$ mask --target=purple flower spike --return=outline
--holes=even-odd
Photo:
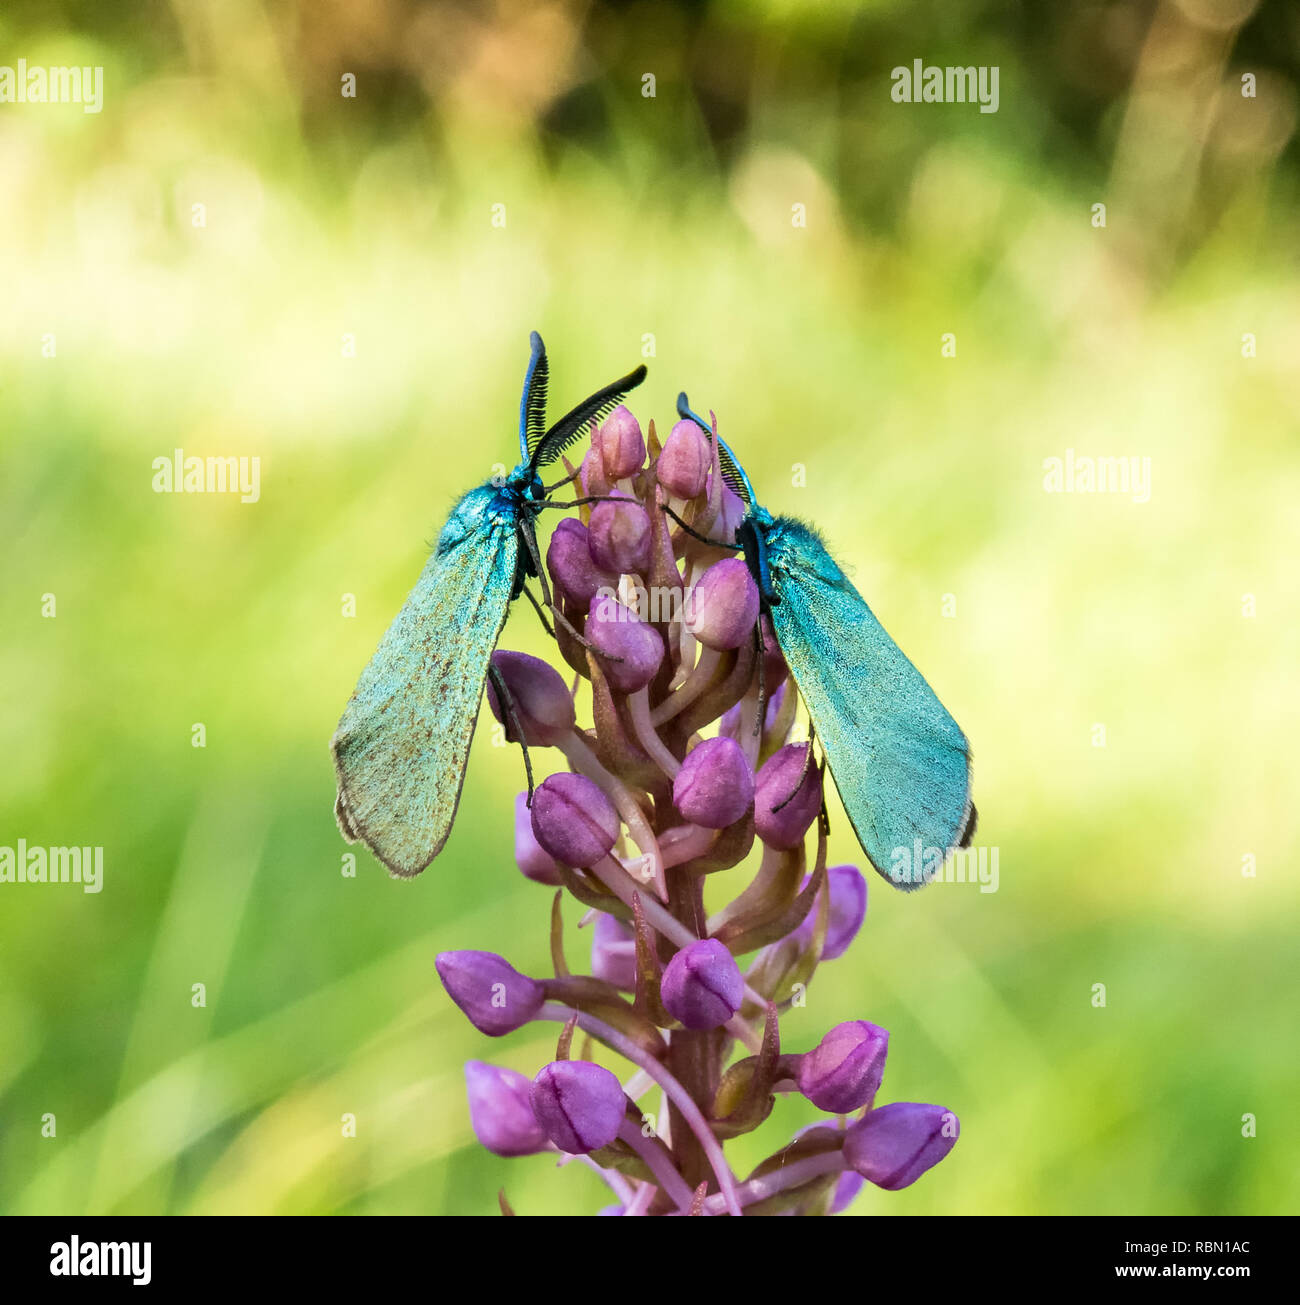
[[[545,1149],[548,1138],[534,1116],[530,1101],[531,1082],[522,1073],[474,1060],[466,1064],[465,1073],[471,1123],[477,1139],[488,1150],[500,1156],[510,1157],[534,1154]]]
[[[517,795],[515,802],[515,857],[518,868],[525,877],[536,882],[557,887],[561,881],[556,862],[537,842],[532,830],[532,815],[528,805],[528,796],[526,792]]]
[[[540,846],[560,863],[577,868],[587,868],[594,865],[610,852],[618,836],[620,825],[618,813],[597,785],[584,776],[570,773],[558,773],[547,778],[534,792],[532,808],[532,830]]]
[[[837,959],[845,952],[861,928],[867,909],[867,882],[859,870],[853,865],[840,865],[829,868],[826,881],[830,892],[830,908],[828,928],[821,960],[826,961]],[[810,941],[813,935],[817,912],[816,907],[807,917],[796,932],[801,939]],[[804,881],[805,887],[812,876],[807,876]]]
[[[557,672],[547,663],[538,658],[518,652],[499,650],[492,654],[491,662],[505,682],[515,716],[529,746],[542,747],[556,745],[571,734],[575,723],[574,705],[569,690]],[[503,710],[491,677],[487,680],[487,695],[491,709],[498,722],[506,726],[506,736],[511,741],[517,741],[509,717]]]
[[[592,975],[626,991],[634,991],[637,971],[635,941],[633,931],[616,918],[602,911],[594,925],[591,956]]]
[[[754,778],[743,750],[735,740],[721,736],[700,742],[687,756],[674,781],[673,794],[674,806],[687,821],[707,829],[722,829],[741,819],[750,809],[755,793]]]
[[[882,1081],[887,1053],[889,1035],[885,1029],[865,1021],[848,1021],[829,1030],[815,1049],[800,1058],[798,1080],[800,1092],[821,1110],[843,1115],[873,1102]]]
[[[955,1144],[960,1130],[956,1115],[940,1106],[912,1103],[892,1103],[871,1111],[847,1132],[844,1153],[847,1162],[867,1180],[886,1190],[898,1190],[908,1186],[947,1155]]]
[[[649,567],[652,542],[652,527],[648,514],[640,504],[629,498],[619,497],[595,504],[590,520],[589,546],[593,562],[599,569],[619,574],[642,573]]]
[[[531,1086],[530,1099],[535,1118],[553,1143],[569,1154],[586,1154],[611,1144],[617,1136],[625,1114],[626,1099],[619,1080],[608,1070],[592,1062],[567,1060],[550,1063],[540,1071]]]
[[[447,993],[475,1027],[489,1036],[501,1036],[524,1026],[537,1014],[546,997],[541,984],[517,971],[503,958],[495,953],[465,950],[438,954],[435,962],[437,971]]]
[[[711,462],[711,451],[708,439],[692,420],[680,420],[673,426],[656,465],[657,479],[669,493],[683,499],[692,499],[704,491]]]
[[[617,584],[617,575],[600,570],[591,559],[588,528],[576,518],[562,518],[555,528],[547,550],[547,567],[555,586],[566,599],[583,611],[589,607],[597,592],[602,588],[613,589]]]
[[[820,810],[822,799],[821,777],[817,766],[810,766],[801,784],[799,778],[804,766],[807,744],[791,744],[780,749],[759,769],[755,786],[755,829],[762,841],[777,850],[790,850],[797,846]]]
[[[601,662],[607,678],[616,689],[625,694],[637,691],[650,683],[662,663],[665,649],[662,637],[652,625],[642,621],[636,613],[615,598],[603,596],[596,599],[585,623],[584,635],[607,660]]]
[[[832,1215],[842,1213],[850,1207],[865,1186],[865,1179],[855,1171],[846,1170],[838,1179],[828,1213]]]
[[[640,426],[636,418],[625,405],[619,405],[606,419],[599,429],[593,447],[599,447],[605,476],[612,482],[630,477],[640,470],[644,462],[646,450]]]
[[[717,562],[707,570],[691,591],[687,608],[687,627],[700,643],[717,650],[737,648],[748,639],[752,639],[760,608],[759,594],[746,562],[737,556]]]
[[[704,939],[678,950],[665,969],[660,986],[665,1008],[689,1030],[706,1030],[716,1028],[725,1023],[740,1009],[744,993],[744,980],[736,961],[726,946],[714,939]]]

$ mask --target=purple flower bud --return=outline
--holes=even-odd
[[[584,496],[607,495],[613,487],[605,475],[601,450],[598,443],[594,441],[587,451],[580,466],[580,480]]]
[[[518,794],[515,801],[515,857],[518,868],[525,877],[533,881],[557,887],[561,882],[559,872],[554,860],[537,842],[532,830],[532,815],[528,805],[527,792]]]
[[[603,656],[602,666],[610,683],[622,693],[632,693],[648,685],[658,671],[664,657],[664,642],[658,631],[651,625],[642,621],[636,613],[615,598],[603,596],[596,599],[585,623],[584,635]]]
[[[631,929],[615,917],[603,912],[598,917],[594,925],[591,956],[591,969],[594,976],[626,991],[634,991],[637,970],[635,937]]]
[[[546,998],[541,984],[517,971],[503,958],[495,953],[466,950],[440,953],[435,960],[437,972],[448,994],[475,1027],[489,1036],[500,1036],[526,1025],[537,1013]]]
[[[855,1200],[865,1185],[865,1179],[855,1171],[846,1170],[839,1176],[828,1212],[831,1216],[844,1212]]]
[[[538,658],[518,652],[499,650],[492,654],[492,664],[502,676],[509,694],[514,714],[529,746],[553,746],[570,735],[575,723],[573,700],[569,690],[557,672],[547,663]],[[491,677],[487,680],[487,694],[491,710],[498,721],[506,726],[506,739],[517,741],[509,716],[503,710]]]
[[[690,592],[686,615],[686,626],[699,642],[710,648],[722,650],[736,648],[752,637],[760,608],[759,594],[745,561],[737,556],[717,562],[706,571]]]
[[[797,846],[821,809],[822,785],[819,769],[813,764],[800,784],[799,778],[804,766],[807,744],[794,744],[778,749],[759,770],[755,786],[755,827],[760,840],[778,850],[790,850]]]
[[[531,1087],[530,1097],[534,1115],[550,1139],[562,1150],[571,1154],[586,1154],[611,1144],[617,1136],[625,1115],[626,1098],[618,1079],[607,1069],[588,1061],[565,1060],[551,1063],[540,1070]]]
[[[673,797],[676,808],[688,822],[710,829],[722,829],[741,819],[749,810],[754,800],[754,779],[744,752],[735,740],[721,736],[700,742],[687,756],[674,780]]]
[[[617,584],[617,575],[601,571],[591,559],[588,528],[576,518],[563,518],[554,529],[547,551],[547,566],[555,586],[563,596],[584,612],[601,588],[614,589]]]
[[[531,1082],[524,1075],[512,1070],[473,1060],[466,1063],[465,1072],[471,1124],[480,1143],[494,1154],[509,1157],[533,1154],[546,1149],[547,1137],[533,1114],[530,1100]]]
[[[642,506],[630,498],[618,497],[595,504],[591,515],[589,531],[589,548],[593,562],[599,569],[619,574],[642,573],[648,568],[651,556],[652,530],[650,519]]]
[[[867,1180],[886,1190],[897,1190],[908,1186],[947,1155],[955,1144],[959,1131],[958,1117],[943,1107],[916,1103],[892,1103],[871,1111],[848,1131],[844,1148],[845,1160]]]
[[[532,808],[532,827],[534,835],[543,849],[564,865],[587,869],[602,859],[613,847],[620,829],[620,817],[605,795],[594,782],[582,775],[564,772],[549,776],[534,792]]]
[[[625,405],[619,405],[606,419],[598,430],[593,446],[599,448],[605,475],[612,482],[632,476],[643,466],[646,451],[641,429],[636,418]]]
[[[836,959],[843,954],[856,936],[864,920],[867,907],[867,882],[859,870],[853,865],[840,865],[828,868],[826,881],[830,895],[830,913],[824,948],[821,959],[825,961]],[[812,940],[819,905],[807,916],[796,932],[802,940]],[[804,887],[811,880],[809,875],[804,881]]]
[[[744,994],[744,980],[736,961],[725,945],[714,939],[703,939],[679,950],[665,968],[661,983],[662,1000],[666,1009],[688,1029],[703,1030],[717,1028],[731,1018],[740,1008]]]
[[[702,493],[705,488],[712,455],[708,439],[693,421],[681,420],[675,424],[666,441],[656,465],[657,479],[669,493],[683,499],[693,498]]]
[[[843,1115],[873,1102],[883,1077],[888,1045],[888,1031],[866,1021],[849,1021],[838,1025],[827,1032],[817,1047],[800,1058],[798,1074],[799,1091],[821,1110]]]

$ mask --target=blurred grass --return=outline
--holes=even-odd
[[[930,62],[1003,62],[1003,106],[996,118],[887,101],[887,70],[923,48],[902,7],[844,7],[799,20],[779,6],[713,6],[704,21],[674,10],[502,9],[459,41],[461,64],[402,62],[401,47],[452,12],[397,4],[325,9],[174,4],[161,25],[109,18],[86,30],[21,4],[0,21],[3,48],[37,59],[106,64],[105,112],[1,105],[0,394],[5,399],[0,749],[8,757],[0,843],[104,845],[105,890],[0,886],[0,1209],[31,1211],[490,1212],[503,1183],[520,1213],[594,1210],[605,1198],[590,1172],[485,1156],[469,1137],[460,1066],[475,1055],[533,1072],[552,1043],[531,1031],[491,1045],[466,1026],[438,986],[431,959],[450,946],[500,949],[525,971],[546,967],[545,894],[513,870],[509,813],[520,765],[481,729],[455,834],[444,856],[415,884],[389,882],[367,855],[343,878],[326,742],[357,673],[401,601],[454,495],[508,461],[528,329],[545,332],[558,404],[631,367],[650,333],[656,350],[634,410],[667,426],[678,388],[717,413],[771,507],[813,519],[974,742],[980,845],[1000,849],[998,893],[951,883],[905,899],[875,886],[865,932],[784,1024],[788,1047],[805,1048],[836,1020],[867,1016],[893,1031],[885,1099],[940,1100],[962,1116],[963,1140],[943,1167],[908,1192],[864,1194],[861,1212],[1296,1212],[1296,816],[1290,746],[1297,699],[1297,308],[1293,73],[1274,70],[1256,120],[1241,126],[1205,80],[1231,76],[1182,7],[1111,9],[1133,44],[1121,81],[1048,106],[1043,35],[994,25],[924,50]],[[151,460],[174,450],[261,457],[260,502],[151,492]],[[1152,501],[1043,493],[1042,460],[1066,451],[1151,457]],[[730,1146],[743,1172],[814,1114],[783,1100],[766,1128]],[[543,653],[535,616],[520,608],[504,643]],[[1132,125],[1154,103],[1181,149]],[[360,68],[361,102],[336,99],[349,58]],[[639,96],[642,56],[662,70],[656,99]],[[836,812],[833,859],[858,855]]]

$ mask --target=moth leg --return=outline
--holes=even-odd
[[[529,752],[519,721],[514,699],[499,669],[490,662],[488,674],[501,706],[509,728],[514,734],[522,750],[526,774],[528,797],[527,805],[531,808],[535,785]]]
[[[569,484],[577,477],[581,468],[574,469],[569,475],[551,485],[543,487],[543,493],[548,499],[551,494]]]
[[[675,511],[666,505],[661,505],[661,510],[676,521],[679,526],[689,535],[700,542],[715,547],[739,551],[744,547],[740,544],[727,542],[709,538],[695,530]]]
[[[555,631],[548,618],[544,609],[535,595],[525,586],[520,591],[526,596],[536,612],[548,636],[555,639]]]
[[[756,651],[758,684],[758,708],[753,733],[761,738],[765,722],[767,703],[766,698],[764,645],[763,641],[760,615],[760,621],[754,626],[754,635]]]
[[[773,813],[780,811],[791,802],[800,790],[812,767],[815,735],[815,728],[810,719],[809,726],[809,736],[803,764],[800,774],[790,794],[778,804],[771,808]],[[822,814],[825,819],[825,804],[823,798]],[[829,823],[827,819],[825,828],[829,831]]]
[[[824,778],[825,770],[825,758],[818,768],[822,779],[822,801],[819,814],[819,824],[822,835],[828,839],[830,835],[830,824],[828,810],[826,803]]]
[[[581,506],[586,504],[610,501],[617,502],[628,502],[633,501],[623,496],[613,495],[592,495],[568,501],[543,501],[535,505],[537,510],[546,508],[559,509]]]

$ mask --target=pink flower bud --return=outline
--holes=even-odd
[[[538,1073],[530,1091],[533,1114],[554,1145],[570,1154],[586,1154],[610,1144],[617,1137],[624,1118],[627,1100],[619,1081],[608,1069],[588,1061],[567,1060],[550,1063]]]
[[[725,945],[714,939],[704,939],[683,948],[674,955],[665,969],[661,983],[662,998],[666,1009],[688,1029],[703,1030],[716,1028],[725,1023],[740,1009],[744,994],[744,979],[734,958]]]
[[[849,1164],[869,1181],[886,1190],[898,1190],[909,1185],[951,1152],[959,1133],[959,1122],[954,1114],[940,1106],[900,1102],[873,1109],[847,1132],[844,1155]]]
[[[535,837],[542,848],[562,864],[577,868],[589,868],[609,853],[618,837],[621,821],[616,811],[599,787],[583,775],[561,772],[547,778],[534,792],[532,808],[532,826]]]
[[[685,819],[704,828],[722,829],[741,819],[749,810],[754,799],[754,778],[743,750],[733,739],[719,736],[699,743],[687,756],[674,781],[674,805]]]
[[[790,850],[797,846],[820,811],[822,799],[821,775],[817,765],[810,766],[801,783],[798,778],[803,770],[808,743],[786,745],[771,756],[758,772],[755,787],[755,830],[764,843],[778,850]]]
[[[636,418],[625,405],[619,405],[605,420],[598,431],[594,446],[599,448],[606,478],[612,482],[633,476],[643,466],[646,451],[641,429]]]
[[[704,492],[712,456],[708,439],[693,420],[680,420],[673,426],[656,465],[656,474],[659,481],[669,493],[683,499],[693,498]]]
[[[643,573],[648,567],[651,555],[652,527],[648,514],[640,504],[626,497],[617,497],[613,500],[599,502],[593,507],[589,530],[589,547],[594,565],[601,570],[618,574]]]
[[[541,659],[518,652],[499,650],[493,653],[491,661],[504,680],[515,718],[528,746],[553,746],[568,737],[576,724],[573,701],[568,688],[555,670]],[[505,727],[508,741],[517,742],[513,725],[499,700],[490,675],[487,682],[487,697],[493,714]]]
[[[748,639],[752,639],[760,608],[758,589],[743,558],[734,557],[722,560],[709,567],[690,592],[686,612],[686,625],[698,641],[708,647],[720,650],[737,648]]]
[[[560,593],[580,610],[586,611],[599,589],[616,589],[618,577],[615,573],[600,571],[591,558],[588,528],[576,518],[562,518],[553,531],[547,552],[547,566],[553,582]]]
[[[607,678],[616,689],[625,694],[634,692],[649,684],[662,664],[665,649],[662,637],[653,626],[640,620],[636,613],[615,598],[603,596],[595,600],[585,624],[584,634],[602,657],[602,665]]]

